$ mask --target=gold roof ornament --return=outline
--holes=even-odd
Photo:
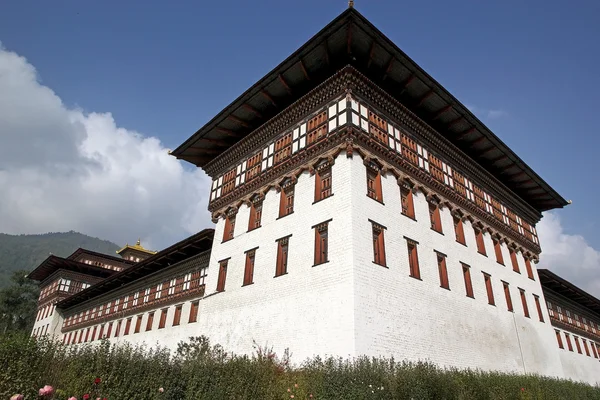
[[[138,239],[135,245],[131,246],[127,244],[122,248],[115,253],[120,254],[128,250],[133,250],[153,255],[157,253],[156,251],[152,251],[144,248],[141,244],[141,239],[138,238]]]
[[[349,0],[348,5],[349,8],[354,8],[354,0]]]

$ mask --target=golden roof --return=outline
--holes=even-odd
[[[129,249],[129,250],[133,250],[146,253],[152,255],[156,254],[158,252],[145,249],[141,244],[141,243],[140,239],[138,239],[135,245],[131,246],[127,244],[122,248],[115,253],[120,254],[124,252]]]

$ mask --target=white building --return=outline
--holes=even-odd
[[[548,375],[598,382],[600,301],[573,287],[586,302],[552,293],[587,317],[586,327],[562,323],[548,307],[535,265],[541,251],[535,228],[543,211],[563,207],[568,203],[458,101],[351,7],[232,103],[172,153],[202,168],[213,178],[209,207],[216,225],[145,259],[122,255],[128,264],[110,272],[81,267],[82,262],[57,258],[46,262],[29,275],[45,288],[75,272],[91,275],[90,288],[60,296],[56,311],[35,323],[34,334],[54,334],[66,343],[93,342],[104,336],[113,342],[123,341],[176,347],[178,341],[203,334],[235,353],[251,353],[255,342],[272,346],[278,353],[289,347],[296,362],[315,355],[356,356],[393,356],[397,359],[428,360],[440,365]],[[586,339],[587,356],[562,349],[555,328]],[[40,308],[56,304],[42,298]]]

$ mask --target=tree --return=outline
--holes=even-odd
[[[36,284],[26,277],[28,271],[17,271],[12,274],[10,286],[4,288],[0,290],[0,332],[4,333],[10,331],[14,332],[19,331],[29,333],[32,328],[35,318],[37,310],[37,301],[39,294],[39,290]]]

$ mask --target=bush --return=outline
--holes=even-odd
[[[393,359],[360,357],[353,360],[313,358],[296,368],[289,367],[289,353],[278,358],[271,350],[258,347],[252,356],[239,356],[227,353],[218,345],[212,346],[206,337],[192,338],[187,342],[179,344],[177,352],[173,355],[164,349],[151,349],[126,345],[110,345],[106,340],[99,344],[68,347],[44,339],[38,340],[22,335],[6,335],[0,338],[0,399],[8,399],[15,393],[23,393],[26,399],[35,399],[39,388],[47,384],[57,387],[55,399],[64,400],[73,395],[81,400],[84,393],[89,393],[92,398],[143,400],[232,399],[270,399],[277,400],[300,399],[404,399],[409,400],[432,399],[600,399],[600,389],[579,383],[530,375],[517,375],[467,370],[441,369],[431,364],[398,362]]]

